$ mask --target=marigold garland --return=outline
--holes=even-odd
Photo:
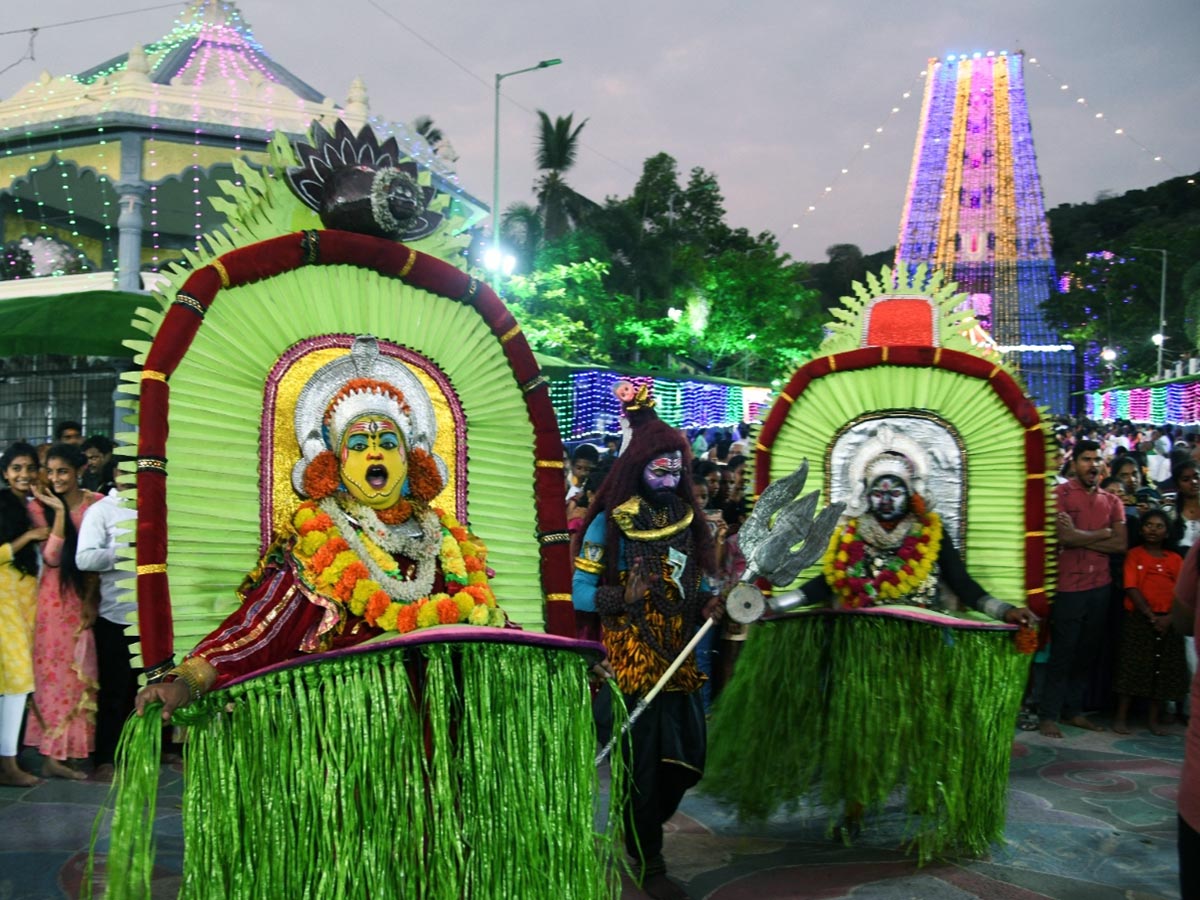
[[[843,527],[836,528],[823,561],[823,571],[840,605],[849,608],[869,607],[881,603],[897,602],[917,592],[930,578],[939,553],[943,534],[942,521],[935,512],[916,516],[909,532],[898,547],[885,551],[887,557],[883,566],[872,575],[868,562],[868,546],[858,534],[858,520],[852,520]]]
[[[450,514],[435,509],[443,533],[439,553],[446,590],[409,602],[397,602],[371,577],[368,568],[341,534],[333,520],[312,501],[305,501],[293,516],[292,525],[297,538],[291,551],[302,567],[306,581],[326,595],[336,598],[351,612],[385,631],[407,633],[421,628],[447,624],[504,626],[505,618],[488,583],[489,573],[486,567],[486,547]],[[399,568],[397,560],[363,533],[358,536],[375,563],[389,573]]]

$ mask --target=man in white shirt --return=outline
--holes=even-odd
[[[136,509],[122,505],[116,488],[86,511],[78,535],[76,563],[80,570],[100,573],[100,598],[99,615],[93,627],[98,660],[99,678],[94,780],[112,780],[115,751],[124,722],[132,711],[136,682],[130,662],[129,643],[126,631],[136,606],[133,590],[117,582],[132,578],[131,573],[117,571],[115,566],[119,557],[128,555],[135,528]],[[120,484],[120,472],[116,476]]]

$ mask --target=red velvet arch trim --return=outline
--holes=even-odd
[[[501,343],[517,385],[521,387],[534,433],[534,483],[547,633],[574,637],[574,616],[570,598],[572,570],[566,529],[564,484],[561,469],[563,450],[546,382],[539,378],[539,367],[513,315],[490,287],[441,260],[389,240],[340,231],[297,232],[228,252],[191,275],[176,295],[186,295],[186,302],[171,303],[144,363],[140,401],[138,457],[166,457],[169,411],[169,379],[189,349],[207,311],[222,289],[252,283],[309,265],[348,265],[369,269],[427,292],[472,306]],[[170,659],[174,653],[167,556],[167,482],[160,471],[138,470],[137,576],[140,632],[143,657],[149,668]]]
[[[769,485],[772,448],[796,401],[815,380],[833,374],[884,365],[942,369],[985,381],[1024,430],[1024,579],[1027,602],[1041,600],[1045,590],[1047,538],[1045,475],[1046,471],[1045,439],[1038,410],[1011,375],[1001,366],[970,354],[945,348],[906,346],[873,346],[817,358],[795,371],[765,420],[756,445],[755,491],[758,495]]]

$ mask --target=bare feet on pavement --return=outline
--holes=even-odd
[[[1055,722],[1051,719],[1040,719],[1038,725],[1038,730],[1040,734],[1047,737],[1061,740],[1064,736],[1061,730]]]
[[[1065,723],[1085,730],[1096,732],[1103,732],[1106,730],[1103,726],[1093,722],[1082,715],[1077,715],[1069,719],[1064,720]]]
[[[51,758],[47,758],[42,767],[42,773],[44,777],[55,777],[73,780],[85,780],[87,777],[84,772],[77,770],[62,762]]]
[[[35,775],[21,769],[16,761],[16,757],[2,757],[0,761],[0,786],[29,787],[39,784],[42,779]]]
[[[1113,731],[1118,734],[1126,735],[1132,733],[1124,720],[1116,720],[1113,725]]]

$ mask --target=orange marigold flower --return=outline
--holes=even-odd
[[[476,603],[486,603],[488,599],[492,597],[492,591],[487,585],[471,584],[464,588],[464,592],[471,596]]]
[[[417,629],[417,619],[418,609],[415,604],[410,604],[402,607],[397,614],[396,625],[396,630],[401,633],[408,633]]]
[[[319,573],[329,566],[339,551],[334,548],[334,541],[330,540],[321,546],[312,556],[310,560],[310,566],[312,570]]]
[[[343,580],[350,578],[354,582],[364,579],[370,578],[370,573],[366,566],[363,562],[357,560],[347,565],[342,576]]]
[[[426,502],[430,501],[442,491],[444,484],[436,463],[428,453],[420,448],[414,448],[409,455],[409,468],[408,477],[410,494],[418,500]]]
[[[390,604],[390,598],[384,591],[380,590],[373,593],[368,601],[364,615],[366,619],[371,625],[375,625],[377,618],[387,610]]]
[[[451,535],[460,543],[467,540],[467,533],[466,529],[460,526],[454,526],[449,529]]]
[[[392,506],[382,510],[377,511],[377,515],[380,520],[386,524],[391,525],[398,525],[409,520],[412,514],[412,505],[406,500],[401,498]]]
[[[483,571],[484,567],[483,562],[476,557],[472,556],[470,557],[465,557],[464,560],[465,567],[468,573]]]
[[[453,624],[458,622],[460,614],[460,610],[458,604],[451,598],[447,598],[437,603],[437,611],[438,619],[441,624]]]
[[[309,463],[304,472],[302,480],[302,486],[306,494],[310,497],[318,500],[332,495],[337,489],[340,484],[339,468],[337,459],[331,451],[322,451]]]

